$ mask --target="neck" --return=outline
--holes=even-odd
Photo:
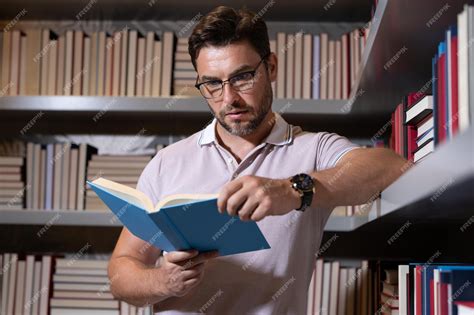
[[[216,135],[218,142],[232,154],[236,159],[239,163],[247,154],[264,140],[268,136],[272,129],[275,122],[275,114],[271,111],[269,111],[265,118],[255,131],[248,135],[244,136],[239,136],[233,135],[226,130],[218,123],[216,125]]]

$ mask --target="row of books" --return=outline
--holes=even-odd
[[[136,30],[124,29],[110,33],[104,31],[87,34],[81,30],[67,30],[64,34],[58,35],[51,30],[34,28],[21,30],[17,29],[0,34],[1,72],[1,86],[6,89],[7,95],[87,95],[110,96],[168,96],[172,95],[173,63],[173,54],[175,46],[175,37],[173,32],[163,32],[160,40],[155,32],[149,32],[143,35]]]
[[[40,315],[77,315],[81,314],[118,315],[144,315],[153,314],[150,307],[139,308],[115,299],[110,292],[110,282],[107,275],[107,260],[101,259],[79,259],[74,255],[69,258],[48,256],[50,255],[40,256],[30,255],[22,256],[15,253],[6,253],[0,256],[0,265],[3,271],[0,275],[0,313],[7,315],[21,314]]]
[[[6,95],[87,95],[110,96],[142,96],[149,97],[179,95],[199,95],[199,91],[194,88],[197,74],[192,64],[188,50],[188,38],[176,38],[173,32],[164,31],[160,39],[153,30],[142,35],[139,31],[126,28],[110,33],[105,31],[88,33],[81,30],[69,30],[59,35],[49,29],[17,29],[0,34],[1,71],[1,86],[6,88]],[[276,98],[313,99],[345,99],[349,97],[351,87],[355,80],[367,36],[368,31],[355,30],[337,39],[330,39],[326,33],[315,35],[299,32],[295,34],[278,33],[276,39],[270,41],[271,50],[278,55],[278,77],[274,87]]]
[[[377,299],[374,298],[378,292],[377,279],[369,266],[369,261],[362,261],[359,267],[343,267],[339,261],[325,261],[322,259],[317,259],[308,292],[308,300],[307,315],[319,314],[332,315],[357,315],[374,314],[377,310]]]
[[[276,53],[278,60],[278,74],[273,94],[278,98],[311,99],[348,99],[351,92],[351,88],[355,82],[368,34],[368,29],[357,29],[336,39],[330,39],[326,33],[315,35],[299,32],[295,34],[277,33],[277,39],[270,41],[271,50]]]
[[[423,264],[398,265],[398,299],[400,314],[415,315],[433,314],[436,315],[465,315],[474,313],[474,288],[472,284],[474,281],[474,265],[455,265],[451,264],[447,265],[433,264],[428,262]]]
[[[133,188],[137,185],[140,174],[153,155],[99,155],[97,148],[86,143],[79,144],[71,143],[58,143],[40,144],[31,142],[25,143],[21,141],[5,141],[1,143],[0,149],[8,156],[0,156],[0,208],[13,210],[22,209],[61,210],[107,210],[107,208],[86,183],[86,180],[93,180],[99,177],[105,177]],[[163,148],[164,144],[159,144],[155,147],[158,151]],[[17,150],[11,151],[8,146],[14,146]]]
[[[397,153],[417,163],[434,151],[435,146],[451,139],[458,133],[467,129],[472,123],[470,116],[473,110],[474,98],[474,58],[468,58],[474,55],[474,48],[470,43],[469,38],[474,38],[474,7],[466,6],[463,12],[458,15],[457,24],[450,27],[446,32],[445,40],[439,44],[437,53],[432,61],[432,78],[420,91],[409,93],[397,107],[392,116],[392,125],[391,146]],[[425,95],[429,93],[433,95]]]

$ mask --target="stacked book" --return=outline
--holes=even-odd
[[[21,314],[42,315],[66,315],[93,314],[106,315],[153,314],[150,307],[139,308],[115,299],[110,292],[110,282],[107,275],[107,265],[108,261],[100,258],[96,259],[78,259],[76,254],[68,258],[56,258],[48,255],[42,256],[27,255],[23,257],[15,253],[6,253],[0,256],[0,266],[3,271],[0,275],[0,290],[1,294],[0,313],[7,315]]]
[[[399,315],[399,300],[398,296],[399,292],[398,283],[398,270],[389,269],[391,270],[385,270],[385,279],[382,284],[382,291],[380,295],[380,302],[381,304],[380,309],[382,314],[393,315]]]
[[[374,298],[376,278],[369,267],[368,261],[362,261],[360,267],[342,267],[339,261],[328,262],[318,258],[312,277],[308,293],[308,300],[307,315],[317,314],[338,315],[372,314],[377,311]]]
[[[178,38],[176,50],[174,56],[173,88],[174,95],[181,95],[200,96],[200,93],[194,86],[196,83],[197,74],[191,61],[191,58],[188,52],[188,38],[184,37],[182,38]]]
[[[4,32],[0,35],[1,67],[1,86],[6,87],[6,95],[70,95],[115,96],[171,96],[173,55],[175,40],[173,32],[163,32],[161,42],[154,31],[143,34],[136,30],[131,30],[126,27],[120,30],[85,33],[81,30],[67,30],[59,34],[49,29],[15,29],[9,32]]]
[[[415,264],[402,265],[398,266],[399,284],[399,306],[400,314],[434,314],[441,315],[456,314],[460,315],[465,314],[472,314],[474,310],[474,287],[470,284],[474,283],[474,265],[447,265],[431,264],[427,263],[423,264]]]
[[[151,159],[151,155],[103,155],[93,154],[89,163],[87,174],[87,180],[92,181],[99,177],[103,177],[105,178],[133,188],[136,188],[140,174]],[[94,192],[87,184],[85,210],[108,210],[107,207]]]
[[[26,192],[26,205],[27,209],[61,210],[84,210],[84,196],[87,164],[92,155],[97,153],[97,149],[85,143],[77,145],[72,143],[52,143],[44,145],[28,142],[26,153],[26,183],[29,188]]]
[[[338,38],[331,39],[326,33],[315,35],[300,32],[293,34],[288,34],[281,32],[277,33],[276,42],[270,41],[270,45],[278,58],[278,74],[274,91],[277,98],[311,99],[347,99],[351,93],[351,89],[356,80],[359,67],[368,34],[367,30],[357,29]]]
[[[22,209],[24,202],[24,194],[27,189],[22,178],[22,172],[24,161],[24,157],[20,156],[0,156],[0,207],[8,209]]]

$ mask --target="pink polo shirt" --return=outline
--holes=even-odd
[[[202,282],[186,296],[166,299],[154,307],[161,314],[194,314],[199,313],[220,314],[306,314],[308,288],[317,251],[320,245],[323,229],[332,209],[322,209],[311,207],[304,212],[294,211],[282,216],[269,216],[257,223],[271,247],[265,250],[216,258],[208,263]],[[276,121],[268,137],[248,154],[239,164],[233,156],[217,142],[215,135],[216,119],[204,129],[182,140],[159,151],[146,167],[139,180],[137,188],[151,198],[154,204],[166,195],[178,193],[218,193],[224,184],[239,176],[252,175],[270,178],[287,178],[301,172],[307,173],[333,167],[344,154],[358,146],[339,135],[325,132],[313,133],[302,131],[300,127],[290,125],[276,112]]]

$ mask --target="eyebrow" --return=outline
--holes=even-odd
[[[249,65],[243,65],[233,71],[229,74],[228,78],[230,78],[242,72],[255,70]],[[214,76],[209,76],[205,75],[201,77],[200,77],[202,81],[200,82],[203,82],[215,80],[220,80],[222,79]]]

